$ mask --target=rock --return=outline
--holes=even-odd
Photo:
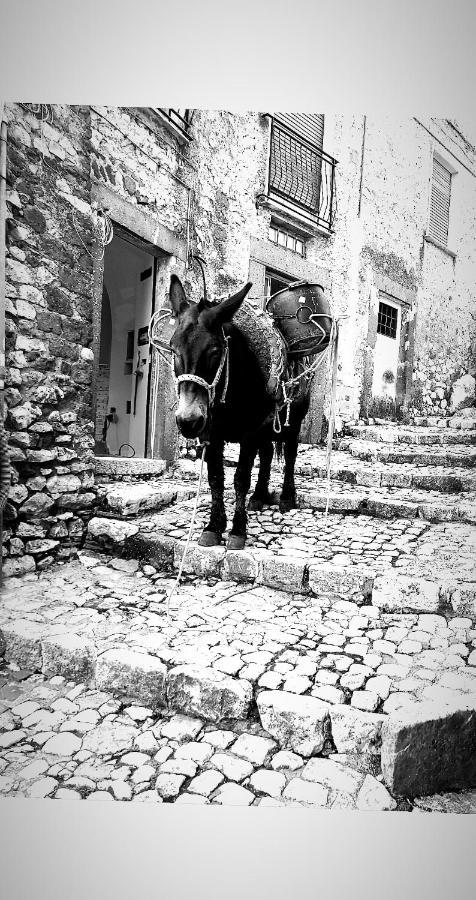
[[[229,753],[215,753],[210,760],[210,765],[222,773],[229,780],[238,782],[251,775],[253,771],[253,766],[252,764]]]
[[[252,689],[250,683],[246,681],[233,679],[213,668],[201,668],[190,665],[183,665],[171,669],[168,674],[168,681],[167,690],[169,706],[186,714],[199,716],[211,721],[218,722],[224,719],[242,719],[247,717],[252,698]]]
[[[382,726],[385,719],[384,715],[362,712],[348,706],[339,705],[329,709],[331,724],[332,738],[338,753],[355,753],[375,755],[380,752]]]
[[[206,547],[190,544],[187,553],[185,562],[182,570],[187,573],[193,573],[205,578],[219,575],[220,567],[225,555],[225,547]],[[178,569],[182,561],[183,554],[185,549],[185,542],[177,542],[174,547],[174,567]]]
[[[37,623],[21,619],[15,622],[9,622],[2,626],[1,630],[5,644],[5,659],[9,662],[13,662],[22,668],[26,668],[35,671],[41,671],[42,665],[42,654],[41,643],[45,629]]]
[[[49,493],[54,496],[59,494],[78,491],[81,487],[81,481],[76,475],[54,475],[47,479],[46,486]]]
[[[256,793],[276,797],[280,796],[286,784],[286,778],[282,773],[265,769],[260,769],[253,774],[250,779],[250,785]]]
[[[475,397],[475,390],[476,382],[473,376],[468,374],[461,377],[453,383],[450,401],[450,410],[452,412],[474,405]]]
[[[358,794],[357,801],[357,809],[364,811],[373,811],[377,812],[396,809],[397,803],[387,790],[384,785],[371,775],[367,775]]]
[[[198,794],[207,797],[224,781],[224,777],[222,773],[214,769],[210,769],[203,772],[191,781],[187,790],[194,794]]]
[[[464,698],[455,696],[442,702],[432,701],[417,703],[399,710],[387,718],[382,729],[382,745],[381,758],[384,780],[392,794],[399,796],[412,797],[476,786],[476,698]]]
[[[232,782],[230,782],[220,787],[212,802],[222,805],[241,806],[249,806],[255,800],[254,795],[243,787]]]
[[[321,807],[325,807],[328,800],[329,793],[328,789],[321,785],[299,778],[294,778],[289,782],[282,795],[284,799],[294,801],[302,804]]]
[[[257,558],[243,549],[242,551],[234,551],[226,554],[224,558],[222,569],[222,576],[225,580],[244,581],[253,581],[259,578],[259,562]]]
[[[166,705],[166,690],[165,686],[167,670],[165,666],[157,657],[123,648],[124,649],[109,650],[98,656],[96,666],[96,683],[99,688],[118,692],[154,709]]]
[[[129,749],[133,746],[134,739],[137,733],[137,728],[112,722],[103,721],[103,722],[87,734],[83,739],[82,749],[98,755],[118,754]]]
[[[35,570],[36,566],[34,558],[29,555],[25,555],[19,558],[10,558],[4,561],[2,567],[2,573],[5,578],[20,576],[26,574]]]
[[[263,555],[262,562],[262,572],[261,576],[263,583],[269,586],[292,591],[301,591],[303,588],[305,564],[301,557],[279,557],[273,554],[268,555]]]
[[[107,538],[116,543],[121,544],[128,538],[136,534],[139,530],[138,525],[132,522],[109,519],[103,518],[95,517],[90,520],[88,527],[88,534],[93,537],[100,538]]]
[[[232,753],[251,762],[254,765],[264,765],[270,755],[276,748],[276,744],[273,740],[259,736],[242,733],[233,744],[230,749]]]
[[[308,697],[280,691],[261,691],[258,696],[257,701],[262,727],[277,740],[281,748],[291,749],[304,756],[310,756],[319,753],[322,749],[330,729],[329,707],[313,697]]]
[[[26,545],[26,549],[27,553],[35,555],[45,553],[55,548],[59,545],[59,541],[55,540],[47,539],[35,539],[30,541]]]
[[[329,564],[309,565],[309,588],[314,595],[319,596],[330,594],[338,595],[347,599],[361,595],[368,598],[372,592],[374,577],[373,572],[365,567],[353,566],[343,567]]]
[[[8,416],[8,420],[13,429],[21,431],[27,429],[34,420],[34,419],[38,417],[38,411],[34,408],[30,402],[25,402],[27,403],[9,410]]]
[[[70,732],[61,732],[48,740],[43,747],[43,753],[50,753],[68,759],[72,757],[74,753],[78,752],[81,748],[81,739],[76,735]]]
[[[421,578],[416,578],[392,572],[388,575],[378,575],[375,580],[372,596],[372,604],[387,612],[410,610],[425,613],[436,613],[440,607],[439,588],[438,583]]]
[[[302,767],[303,763],[302,757],[290,751],[280,751],[273,756],[271,763],[272,768],[276,770],[286,770],[293,771]]]
[[[22,741],[26,738],[26,732],[22,730],[18,729],[16,730],[8,731],[0,735],[0,750],[4,750],[8,749],[13,746]]]
[[[176,797],[186,779],[184,775],[161,773],[157,778],[155,786],[157,793],[164,799],[172,799]]]
[[[167,722],[162,726],[160,734],[169,740],[176,741],[180,743],[192,740],[199,734],[203,726],[203,722],[199,719],[183,715],[175,715]]]
[[[49,496],[42,492],[38,492],[30,495],[30,497],[21,505],[21,513],[28,517],[40,517],[46,514],[54,504],[54,500]]]
[[[345,792],[352,795],[356,794],[364,779],[364,775],[352,768],[330,760],[319,758],[312,758],[306,764],[301,774],[301,778],[311,781],[316,782],[332,790]]]
[[[43,674],[48,677],[59,675],[76,682],[89,682],[94,675],[95,647],[93,643],[75,634],[68,634],[48,637],[42,640]]]

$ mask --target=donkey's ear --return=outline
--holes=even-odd
[[[210,325],[222,325],[230,321],[239,309],[249,291],[252,286],[252,282],[248,282],[238,293],[224,300],[206,313],[208,321]]]
[[[174,273],[171,277],[169,297],[174,315],[178,317],[182,314],[189,305],[189,302],[185,294],[184,289],[180,280]]]

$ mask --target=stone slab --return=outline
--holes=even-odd
[[[77,682],[89,682],[94,676],[95,659],[96,653],[94,643],[74,633],[45,637],[42,641],[43,674],[49,677],[58,675]]]
[[[246,718],[249,712],[252,698],[251,684],[245,680],[240,680],[229,677],[215,669],[190,665],[175,666],[169,670],[167,684],[167,695],[169,707],[189,715],[199,716],[210,721],[217,722],[226,719],[239,719]]]
[[[164,706],[166,702],[166,667],[160,660],[149,654],[123,648],[108,650],[98,656],[96,666],[96,683],[99,688],[120,693],[153,708]]]
[[[263,727],[270,735],[276,739],[281,748],[292,750],[304,756],[310,756],[318,753],[323,749],[326,738],[330,732],[329,706],[312,697],[299,695],[284,691],[262,691],[258,694],[257,702],[261,723]]]
[[[415,703],[389,716],[382,726],[382,741],[381,762],[384,781],[392,794],[411,798],[460,789],[476,787],[476,696],[472,698],[456,697],[452,700]]]

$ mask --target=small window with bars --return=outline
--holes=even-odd
[[[282,246],[295,252],[302,256],[305,256],[305,245],[303,240],[291,232],[272,223],[269,229],[269,239],[280,246]]]
[[[430,218],[429,225],[429,236],[445,247],[447,247],[448,242],[449,216],[451,192],[451,184],[452,174],[448,168],[435,156],[433,158],[433,166],[431,188]]]
[[[398,309],[384,302],[380,301],[379,305],[377,327],[377,333],[396,340],[397,335],[398,321]]]

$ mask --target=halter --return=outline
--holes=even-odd
[[[229,337],[223,333],[224,344],[221,359],[216,374],[212,382],[208,383],[205,379],[193,374],[184,374],[175,378],[176,391],[178,396],[180,384],[188,382],[194,383],[207,390],[209,409],[214,404],[216,389],[223,372],[226,366],[225,381],[220,401],[221,404],[225,403],[229,379]]]

